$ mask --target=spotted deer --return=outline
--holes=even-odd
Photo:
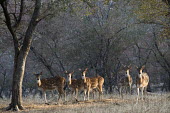
[[[34,74],[37,80],[37,85],[39,90],[42,91],[42,92],[44,96],[45,103],[47,103],[46,95],[46,91],[50,91],[57,90],[59,93],[58,102],[62,96],[63,94],[65,99],[66,100],[64,88],[65,82],[65,78],[60,76],[51,77],[49,78],[45,78],[41,79],[42,71],[41,73],[35,74]]]
[[[119,93],[122,98],[123,98],[122,90],[125,89],[127,93],[127,89],[129,88],[129,92],[131,95],[132,86],[132,82],[133,82],[132,78],[130,74],[130,71],[131,67],[129,66],[125,67],[122,69],[126,72],[125,73],[122,78],[121,77],[118,83]]]
[[[67,82],[68,86],[71,90],[72,98],[73,96],[74,91],[76,95],[75,97],[77,101],[78,99],[78,92],[83,90],[84,92],[84,100],[86,100],[86,93],[88,93],[87,98],[88,96],[87,100],[89,100],[89,96],[90,86],[90,79],[86,79],[84,76],[84,74],[82,74],[82,78],[80,79],[72,79],[72,77],[73,71],[72,73],[66,72],[65,73],[67,76]],[[82,72],[85,73],[86,69],[85,71]]]
[[[99,98],[101,101],[103,93],[103,89],[101,88],[103,88],[104,78],[99,75],[98,75],[94,77],[86,77],[87,67],[85,72],[84,70],[83,76],[84,74],[84,78],[87,78],[85,79],[90,81],[89,84],[90,82],[90,88],[93,92],[96,88],[98,90],[99,94]],[[89,79],[90,79],[91,80],[89,80]],[[94,96],[93,97],[94,99]]]
[[[138,102],[139,96],[140,91],[138,90],[141,90],[142,99],[143,101],[143,93],[147,88],[149,81],[149,77],[147,73],[142,71],[144,70],[143,69],[146,67],[144,66],[143,66],[139,68],[137,67],[138,72],[139,72],[136,78],[137,93],[137,100]]]

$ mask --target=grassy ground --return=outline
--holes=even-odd
[[[32,96],[30,96],[28,97],[23,99],[23,104],[25,108],[25,110],[19,112],[24,113],[72,113],[70,112],[77,113],[170,113],[170,95],[169,93],[167,94],[150,94],[146,96],[145,96],[144,100],[145,101],[139,100],[137,104],[136,99],[136,95],[124,95],[124,97],[123,99],[121,98],[117,95],[105,95],[103,96],[103,100],[100,101],[96,99],[96,100],[91,99],[88,101],[81,101],[82,99],[82,97],[80,97],[80,101],[76,102],[78,101],[72,100],[73,101],[60,102],[60,104],[59,104],[55,102],[56,98],[53,98],[49,100],[49,105],[44,104],[42,99],[37,96],[36,98],[32,98]],[[0,100],[0,113],[8,113],[12,111],[5,111],[5,107],[7,107],[10,102],[10,100],[6,99],[2,100]]]

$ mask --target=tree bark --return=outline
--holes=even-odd
[[[17,57],[14,62],[16,62],[13,64],[15,64],[13,76],[12,91],[12,97],[10,106],[6,109],[9,110],[11,109],[15,111],[22,110],[23,110],[22,103],[22,83],[24,75],[25,67],[25,65],[27,54],[22,54],[22,51],[19,56],[18,55],[18,59]]]

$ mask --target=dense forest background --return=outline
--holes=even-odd
[[[122,66],[127,65],[131,65],[133,70],[129,71],[135,82],[135,78],[137,75],[136,66],[146,65],[145,71],[149,74],[150,80],[150,91],[161,91],[159,90],[170,91],[170,0],[99,0],[43,0],[41,4],[41,13],[38,25],[37,26],[33,35],[33,40],[26,64],[26,68],[23,83],[23,95],[34,93],[36,88],[36,81],[33,73],[43,72],[43,77],[49,77],[59,75],[65,77],[64,72],[66,70],[75,71],[74,78],[79,78],[81,73],[77,72],[79,68],[90,68],[86,76],[95,76],[96,72],[105,78],[104,88],[106,92],[113,92],[114,86],[117,86],[117,79],[122,75]],[[6,23],[2,8],[0,6],[0,97],[10,97],[11,93],[11,89],[14,60],[14,51],[13,40],[9,31],[5,23]],[[27,29],[28,21],[31,17],[32,9],[34,5],[31,1],[25,0],[23,15],[20,26],[15,29],[15,33],[20,37],[18,42],[22,42],[25,34],[23,32]],[[16,27],[15,22],[19,20],[15,17],[19,14],[20,4],[20,0],[7,0],[8,10],[12,20],[13,27]]]

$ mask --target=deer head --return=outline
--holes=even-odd
[[[143,72],[143,70],[145,67],[145,65],[138,67],[136,66],[138,72],[138,76],[140,79]]]
[[[41,84],[41,80],[40,77],[42,74],[42,72],[41,72],[37,74],[34,73],[35,77],[36,77],[38,86],[42,85]]]
[[[126,66],[126,75],[130,75],[129,72],[132,68],[131,64],[128,66]]]
[[[86,82],[86,73],[88,69],[87,67],[83,72],[82,74],[82,78],[84,81],[85,84]]]
[[[66,76],[66,80],[69,84],[70,86],[71,84],[71,82],[72,76],[74,72],[75,71],[71,72],[66,72],[68,71],[65,72]]]
[[[140,70],[140,75],[145,67],[145,65],[143,65]]]
[[[138,67],[136,65],[137,70],[139,73],[140,74],[144,73],[143,72],[144,67],[145,69],[145,65]]]
[[[121,69],[124,71],[126,76],[130,75],[129,74],[129,70],[130,71],[132,67],[131,68],[131,64],[127,66],[122,64],[123,66]]]

